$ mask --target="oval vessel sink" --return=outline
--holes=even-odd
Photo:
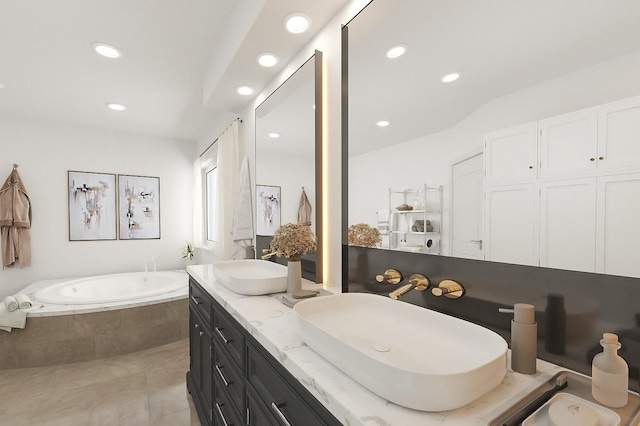
[[[489,391],[500,383],[506,374],[507,358],[507,343],[500,335],[488,329],[454,317],[378,295],[362,293],[345,293],[301,301],[294,306],[301,338],[310,347],[360,384],[388,401],[413,409],[427,411],[443,411],[462,407]]]
[[[261,295],[273,293],[284,292],[287,287],[287,267],[273,262],[257,259],[245,259],[241,260],[235,260],[215,262],[212,266],[216,280],[233,292],[245,295]]]

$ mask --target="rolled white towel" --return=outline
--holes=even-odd
[[[19,302],[12,296],[8,296],[4,298],[4,304],[7,310],[7,311],[12,312],[18,309],[19,305]]]
[[[19,309],[28,309],[32,307],[33,305],[31,299],[25,294],[20,293],[20,294],[15,295],[15,299],[18,303],[19,305]]]

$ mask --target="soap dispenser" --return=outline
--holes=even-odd
[[[616,353],[621,346],[618,340],[618,335],[611,333],[604,333],[600,343],[603,348],[603,352],[596,355],[592,362],[592,394],[595,399],[602,404],[611,407],[617,408],[626,406],[628,402],[628,384],[629,372],[627,363]]]
[[[535,308],[532,304],[516,303],[513,309],[508,309],[500,308],[499,311],[503,313],[514,313],[514,317],[511,321],[511,369],[516,372],[526,374],[536,374],[537,346],[537,324],[535,321]]]

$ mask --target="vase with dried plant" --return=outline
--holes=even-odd
[[[307,290],[302,290],[301,261],[300,260],[301,256],[313,252],[317,249],[317,240],[315,236],[308,225],[288,223],[281,226],[277,229],[271,242],[268,249],[264,249],[262,259],[267,259],[273,256],[284,257],[287,259],[287,265],[288,269],[287,278],[287,293],[292,294],[294,298],[302,298],[315,296],[318,292]]]
[[[366,284],[369,279],[369,270],[368,257],[364,248],[374,248],[379,246],[382,241],[379,230],[364,223],[359,223],[354,225],[350,225],[348,229],[348,244],[353,246],[362,247],[362,249],[358,255],[356,267],[356,275],[355,279],[357,283]]]

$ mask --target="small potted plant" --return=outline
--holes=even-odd
[[[264,249],[262,259],[267,259],[275,255],[279,257],[283,257],[287,259],[288,272],[287,279],[287,293],[300,294],[301,290],[301,268],[300,259],[303,255],[313,252],[317,249],[317,240],[315,236],[308,225],[288,223],[279,227],[276,231],[268,249]]]
[[[195,250],[191,242],[187,241],[186,241],[183,249],[183,253],[182,258],[184,259],[188,259],[188,262],[192,262],[194,258],[195,254]]]

